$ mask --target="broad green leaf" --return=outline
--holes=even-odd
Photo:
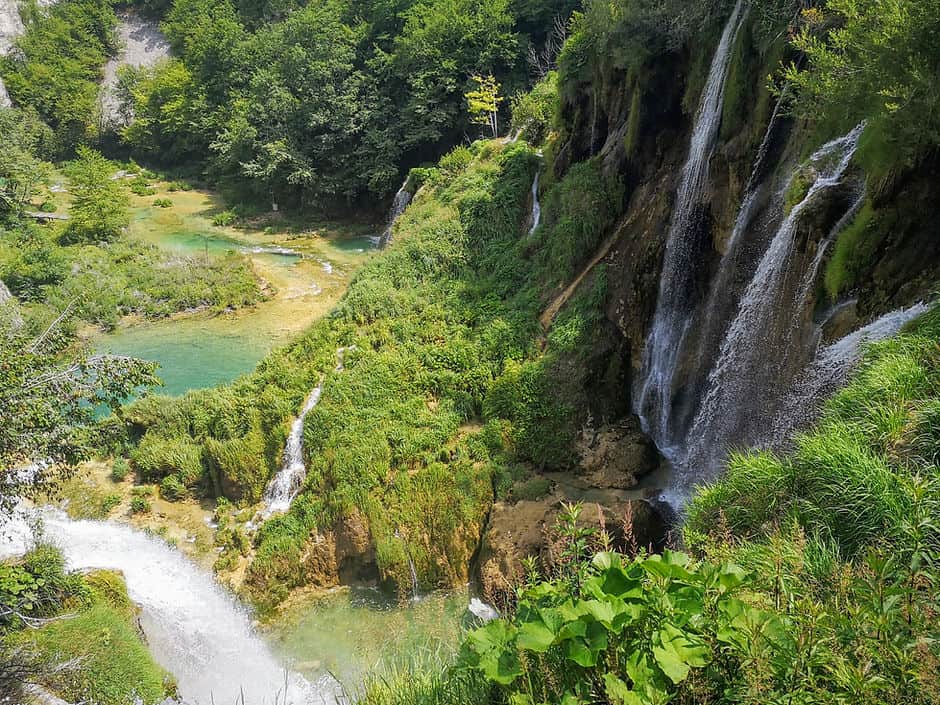
[[[653,647],[652,651],[657,663],[668,678],[676,684],[684,681],[692,667],[703,667],[710,661],[711,653],[707,646],[699,642],[693,641],[688,634],[684,633],[671,624],[666,623],[658,633],[656,640],[660,643]]]
[[[605,690],[606,694],[611,701],[618,705],[648,705],[648,701],[643,698],[636,692],[631,690],[626,683],[616,676],[608,673],[604,675]]]
[[[518,631],[517,644],[519,648],[539,653],[543,653],[551,647],[555,640],[555,633],[546,627],[542,621],[536,621],[520,624]]]

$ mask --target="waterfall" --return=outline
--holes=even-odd
[[[392,230],[399,217],[404,213],[413,198],[413,194],[408,188],[408,180],[407,178],[396,194],[389,212],[385,231],[382,234],[377,241],[377,245],[381,250],[390,244],[392,237]]]
[[[303,457],[303,433],[306,416],[319,404],[323,391],[324,379],[323,377],[307,398],[298,416],[293,422],[284,450],[281,470],[270,480],[263,497],[264,507],[261,518],[267,519],[276,513],[286,512],[300,491],[307,472]],[[336,353],[337,359],[336,372],[343,372],[346,352],[353,350],[354,346],[338,349]]]
[[[860,361],[864,352],[864,345],[894,336],[908,323],[929,310],[929,305],[918,303],[910,307],[893,311],[882,316],[869,324],[818,350],[814,358],[801,374],[798,381],[787,395],[780,412],[771,427],[767,442],[773,447],[779,447],[786,443],[791,433],[799,424],[812,418],[821,406],[821,401],[836,391]]]
[[[336,703],[333,684],[326,681],[314,684],[284,670],[252,628],[250,613],[232,596],[221,588],[207,571],[202,570],[161,539],[120,524],[96,521],[74,521],[58,510],[48,509],[33,513],[40,518],[44,539],[63,550],[69,570],[107,569],[120,571],[126,580],[129,596],[141,609],[140,620],[154,658],[176,678],[183,703],[193,705],[240,702],[243,692],[245,705],[306,705]],[[31,518],[21,509],[0,528],[0,558],[23,554],[32,543]]]
[[[726,76],[734,40],[746,14],[742,0],[738,0],[726,24],[713,59],[695,120],[687,159],[682,171],[665,248],[656,309],[646,343],[635,406],[644,426],[663,451],[671,442],[669,420],[672,397],[672,382],[680,348],[692,315],[694,278],[698,253],[694,243],[703,207],[703,201],[708,185],[708,166],[720,124]]]
[[[814,283],[822,255],[818,253],[794,297],[786,284],[801,215],[819,199],[819,195],[840,185],[858,144],[865,125],[860,125],[847,134],[826,144],[810,157],[809,163],[816,171],[816,178],[801,201],[782,222],[758,264],[754,274],[742,296],[736,313],[720,346],[718,357],[707,378],[706,389],[675,471],[673,486],[680,497],[685,496],[694,481],[701,481],[716,471],[729,443],[757,442],[760,431],[766,427],[768,410],[772,410],[774,402],[773,393],[782,378],[788,362],[801,351],[791,341],[799,337],[790,318],[785,319],[786,330],[775,330],[781,312],[804,311],[813,285],[805,285],[808,277]],[[847,216],[842,218],[827,240],[834,238],[851,219]],[[859,203],[857,198],[851,210]]]
[[[409,553],[408,560],[412,583],[412,596],[413,600],[418,600],[420,597],[419,584],[416,569],[413,560]]]
[[[274,514],[287,511],[301,488],[306,475],[306,468],[303,458],[303,431],[306,417],[319,403],[323,389],[323,379],[316,386],[306,400],[300,413],[293,422],[284,450],[281,470],[272,478],[265,491],[263,499],[265,505],[262,515],[265,520]]]
[[[541,218],[541,207],[538,192],[539,186],[540,172],[537,169],[531,189],[531,200],[532,202],[531,211],[528,222],[529,226],[527,230],[527,236],[531,237],[540,224]]]

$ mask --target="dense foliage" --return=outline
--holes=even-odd
[[[475,75],[495,75],[510,95],[522,89],[528,81],[524,57],[529,44],[540,42],[556,17],[567,18],[576,3],[569,1],[545,5],[497,0],[408,0],[362,3],[336,0],[320,3],[231,3],[226,0],[177,0],[168,11],[163,25],[179,57],[149,71],[129,72],[125,79],[137,121],[126,129],[123,137],[135,150],[156,158],[200,159],[209,154],[209,171],[240,197],[298,205],[386,194],[396,186],[403,167],[435,155],[466,135],[479,134],[468,118],[464,99]]]
[[[16,50],[0,61],[0,73],[12,99],[21,107],[34,110],[53,130],[54,138],[48,146],[52,154],[66,154],[96,133],[97,123],[99,84],[106,59],[115,49],[112,32],[117,20],[110,0],[71,0],[41,7],[37,4],[23,3],[26,34],[16,41]]]

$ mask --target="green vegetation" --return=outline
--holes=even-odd
[[[121,575],[103,571],[83,575],[65,572],[64,560],[58,550],[46,545],[38,545],[17,562],[0,563],[0,679],[4,695],[16,696],[27,683],[39,684],[72,701],[87,699],[100,705],[129,705],[138,699],[148,705],[160,702],[176,691],[169,677],[152,659],[136,628],[136,609],[129,599]],[[61,668],[61,664],[75,660],[81,668]]]
[[[15,104],[35,113],[52,128],[51,138],[44,143],[46,156],[67,155],[77,146],[95,136],[98,88],[106,58],[115,51],[112,32],[117,20],[110,0],[76,0],[43,7],[25,4],[27,33],[16,41],[16,50],[0,61],[0,74]]]
[[[871,260],[886,228],[882,217],[877,217],[870,202],[866,202],[851,224],[840,233],[836,242],[833,253],[826,267],[824,278],[826,293],[833,302],[842,294],[850,290],[858,280],[859,275]]]
[[[292,589],[317,578],[300,558],[311,535],[357,514],[368,521],[381,575],[395,585],[410,585],[407,558],[414,560],[422,586],[451,585],[464,576],[496,484],[517,458],[550,467],[563,467],[571,460],[575,429],[570,401],[559,398],[558,389],[578,389],[580,377],[561,362],[591,345],[591,325],[599,319],[605,288],[603,275],[564,312],[546,350],[540,349],[538,318],[547,291],[596,246],[595,228],[608,228],[619,209],[612,186],[593,163],[575,170],[548,193],[543,246],[531,254],[521,234],[536,156],[526,146],[483,143],[455,150],[425,177],[424,189],[397,226],[396,246],[359,272],[332,317],[321,322],[289,348],[266,359],[256,373],[220,390],[190,394],[178,400],[143,399],[125,413],[142,437],[131,459],[145,478],[156,481],[185,469],[187,486],[255,503],[278,465],[289,422],[311,390],[325,374],[323,399],[306,419],[304,440],[308,472],[305,488],[288,515],[268,521],[260,531],[247,583],[250,594],[264,606],[276,604]],[[337,349],[345,348],[345,371],[334,371]],[[592,219],[575,220],[586,202],[593,206]]]
[[[925,152],[940,143],[940,116],[936,110],[940,90],[934,77],[940,52],[940,6],[936,0],[905,0],[885,4],[876,0],[828,0],[824,5],[804,10],[801,16],[800,30],[793,43],[807,58],[805,65],[792,64],[786,69],[784,79],[795,87],[796,106],[800,114],[836,129],[848,128],[864,119],[869,121],[869,129],[878,136],[876,155],[871,165],[883,173],[894,164],[915,161]]]

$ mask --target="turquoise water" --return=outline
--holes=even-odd
[[[256,365],[283,337],[258,331],[253,334],[223,318],[199,318],[138,325],[118,331],[105,337],[98,345],[100,351],[155,361],[159,364],[158,374],[164,382],[164,386],[155,390],[161,394],[180,395],[190,390],[207,388],[227,383],[252,370]]]
[[[275,650],[296,670],[311,678],[332,674],[353,691],[368,673],[378,671],[390,663],[406,663],[411,659],[420,659],[423,653],[433,654],[455,650],[460,643],[469,597],[469,590],[433,593],[401,606],[375,589],[351,588],[319,599],[302,607],[294,608],[284,622],[276,626],[271,636]]]

